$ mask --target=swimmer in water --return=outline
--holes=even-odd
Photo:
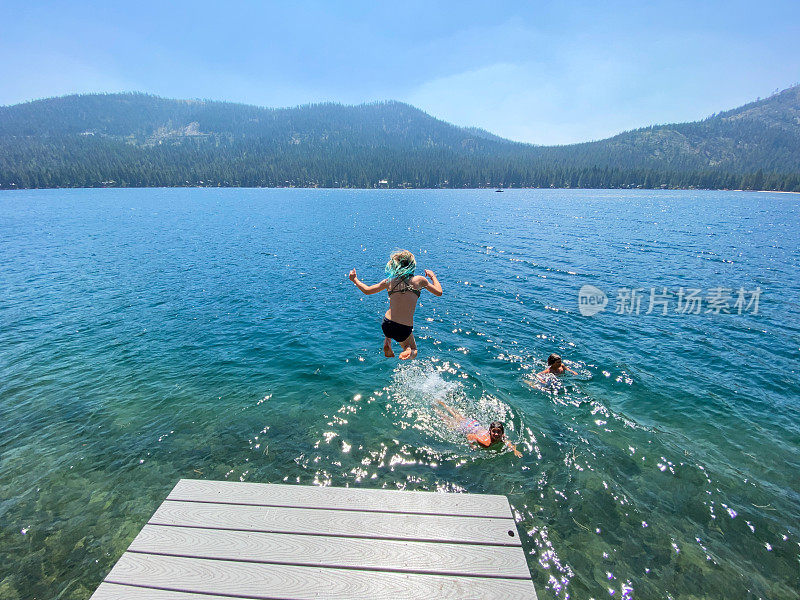
[[[471,443],[477,443],[484,447],[489,447],[498,442],[503,441],[505,445],[512,449],[516,457],[521,457],[522,453],[518,451],[515,445],[505,439],[503,423],[496,421],[491,423],[488,429],[482,426],[477,420],[465,417],[456,410],[441,401],[437,401],[449,414],[449,415],[437,409],[437,413],[454,429],[465,435],[467,440]]]
[[[556,354],[551,354],[547,360],[548,367],[544,370],[537,374],[537,378],[544,381],[543,376],[547,374],[561,375],[567,372],[567,371],[575,375],[579,374],[565,365],[564,365],[560,356]]]
[[[414,255],[405,249],[392,254],[385,268],[387,278],[372,286],[366,285],[357,278],[356,270],[352,269],[349,275],[350,280],[367,296],[385,290],[389,293],[390,308],[386,311],[382,324],[382,330],[385,336],[383,348],[386,357],[394,357],[392,339],[400,344],[402,351],[398,357],[402,360],[414,359],[417,355],[418,351],[413,334],[413,319],[417,303],[422,290],[426,289],[437,296],[443,295],[442,287],[433,271],[425,270],[425,276],[414,275],[416,264]]]

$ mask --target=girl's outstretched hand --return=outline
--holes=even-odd
[[[425,272],[425,276],[430,279],[430,281],[426,288],[427,289],[436,296],[440,296],[443,294],[441,285],[438,281],[436,275],[432,270],[426,269]]]
[[[349,279],[354,282],[357,276],[356,273],[356,269],[355,268],[351,270],[349,274]]]

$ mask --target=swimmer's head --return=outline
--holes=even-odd
[[[504,426],[502,422],[496,421],[490,424],[489,428],[489,432],[492,443],[494,443],[502,439],[504,435]]]
[[[404,250],[400,250],[393,253],[386,265],[385,270],[387,276],[391,279],[397,278],[401,279],[405,279],[413,276],[416,266],[416,261],[414,256],[410,251]]]
[[[562,361],[561,357],[557,354],[552,354],[548,357],[547,362],[548,366],[556,366],[556,367],[560,365]]]

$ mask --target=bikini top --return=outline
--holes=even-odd
[[[421,290],[415,288],[409,283],[408,279],[402,279],[387,291],[390,297],[393,293],[401,293],[410,292],[414,293],[419,298],[421,294]]]

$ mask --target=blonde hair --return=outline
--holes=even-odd
[[[391,255],[389,260],[386,265],[385,271],[389,278],[395,278],[406,279],[413,276],[416,266],[416,261],[414,256],[409,250],[398,250]]]

